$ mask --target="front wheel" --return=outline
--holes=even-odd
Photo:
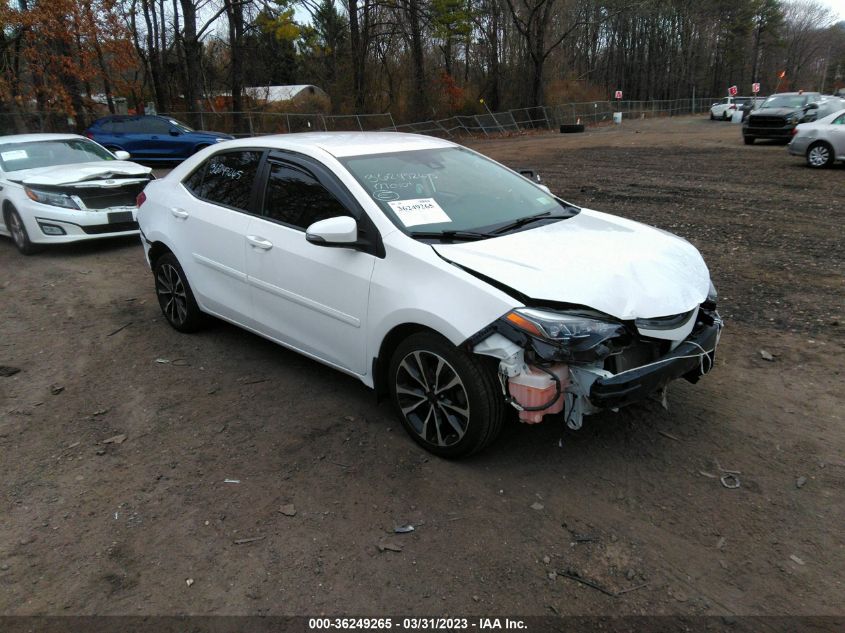
[[[432,332],[422,332],[411,336],[401,343],[393,354],[388,371],[389,386],[393,402],[403,426],[415,441],[429,451],[442,457],[455,458],[478,452],[494,441],[500,432],[505,415],[505,403],[498,384],[494,366],[484,359],[462,351],[441,336]]]
[[[755,137],[749,136],[744,136],[743,138],[745,146],[746,145],[753,145],[755,140]]]
[[[156,292],[162,312],[170,325],[176,330],[186,333],[194,332],[200,329],[203,323],[203,315],[198,306],[184,272],[176,257],[171,253],[166,253],[157,259],[154,264],[154,275]]]
[[[30,239],[25,226],[17,210],[13,208],[10,208],[6,211],[5,222],[17,249],[24,255],[32,255],[42,250],[41,246],[33,243]]]
[[[806,156],[807,165],[813,168],[825,168],[831,166],[834,161],[834,153],[830,147],[825,143],[815,143],[809,147]]]

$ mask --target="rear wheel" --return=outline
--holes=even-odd
[[[835,158],[834,153],[831,147],[825,143],[819,142],[810,146],[807,151],[806,160],[809,167],[816,168],[825,168],[832,165]]]
[[[31,255],[41,251],[43,247],[35,244],[30,240],[25,226],[17,210],[13,208],[8,208],[5,215],[5,223],[18,250],[24,255]]]
[[[388,375],[391,396],[403,426],[415,441],[429,451],[443,457],[454,458],[468,455],[483,449],[499,435],[505,415],[505,403],[498,384],[494,367],[483,359],[460,350],[443,337],[432,332],[422,332],[409,337],[398,346],[391,360]]]
[[[155,287],[159,303],[163,314],[170,325],[180,332],[188,333],[197,331],[203,325],[203,315],[198,306],[184,272],[176,257],[171,253],[165,253],[154,262],[154,269]]]

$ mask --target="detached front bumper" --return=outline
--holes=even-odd
[[[617,408],[641,401],[673,380],[682,377],[694,382],[712,368],[715,356],[715,350],[722,325],[721,320],[717,319],[711,324],[702,324],[672,351],[660,358],[644,366],[630,369],[608,377],[602,377],[595,380],[590,388],[589,399],[594,406],[602,408]]]

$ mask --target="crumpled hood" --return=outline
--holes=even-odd
[[[53,166],[33,169],[11,174],[11,179],[26,185],[56,186],[94,180],[107,180],[113,177],[118,178],[133,177],[146,177],[152,169],[129,161],[116,161],[97,161]]]
[[[556,301],[586,306],[623,320],[668,316],[690,311],[706,299],[710,285],[709,271],[696,248],[683,239],[652,227],[597,211],[584,209],[575,217],[497,238],[457,244],[434,244],[433,248],[445,259],[497,281],[537,301]]]

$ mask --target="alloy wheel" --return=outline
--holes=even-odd
[[[17,213],[13,212],[9,213],[10,225],[10,231],[15,244],[20,248],[24,248],[27,242],[25,231],[20,218]]]
[[[823,145],[817,145],[810,149],[808,156],[808,162],[814,167],[820,167],[824,166],[828,163],[830,156],[828,148]]]
[[[470,406],[466,388],[453,366],[441,356],[433,352],[418,349],[406,355],[398,365],[395,378],[396,391],[400,410],[414,432],[427,443],[442,447],[454,445],[464,437],[470,421]]]
[[[162,309],[166,317],[174,324],[181,325],[185,322],[188,312],[187,296],[184,283],[178,270],[172,264],[166,263],[159,267],[156,277],[157,292]]]

